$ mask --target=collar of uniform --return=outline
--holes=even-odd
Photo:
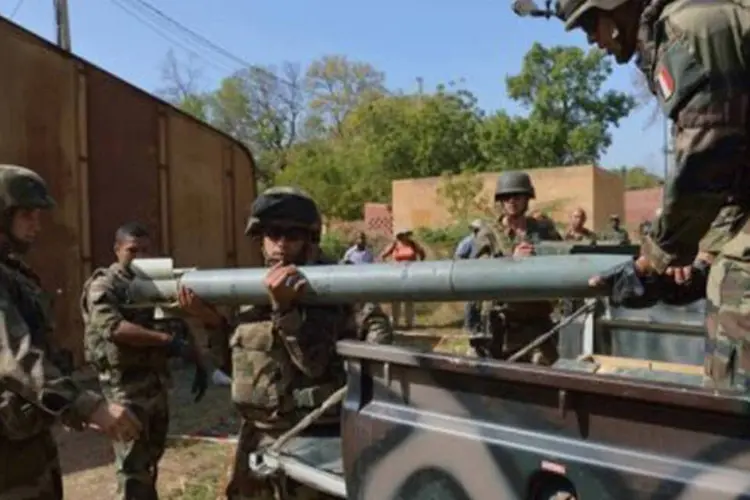
[[[123,265],[118,262],[114,262],[116,263],[111,264],[110,269],[117,275],[127,279],[130,279],[134,277],[134,273],[130,269],[129,267]]]
[[[525,222],[525,226],[524,233],[533,232],[538,226],[537,220],[530,216],[524,215]],[[515,229],[510,227],[506,223],[506,216],[502,216],[499,220],[500,225],[507,237],[509,236],[511,231],[515,231]]]

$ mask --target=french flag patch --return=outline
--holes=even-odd
[[[656,79],[658,86],[660,92],[664,101],[666,101],[670,99],[674,92],[674,81],[671,75],[666,67],[663,64],[657,71]]]

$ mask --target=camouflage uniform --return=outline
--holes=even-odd
[[[583,242],[589,244],[595,244],[597,239],[596,234],[592,231],[584,227],[578,230],[570,229],[567,230],[563,237],[563,240],[566,241]]]
[[[51,302],[41,287],[39,279],[33,271],[10,253],[14,238],[8,231],[10,222],[9,211],[15,208],[52,208],[54,204],[42,179],[32,171],[18,167],[0,165],[0,205],[2,209],[2,230],[11,243],[0,251],[0,357],[0,479],[0,500],[58,500],[63,498],[61,472],[56,442],[50,428],[58,416],[66,426],[80,430],[93,412],[103,401],[101,396],[81,388],[50,361],[51,355],[49,343],[53,329]]]
[[[108,268],[98,268],[84,285],[81,301],[81,310],[85,327],[85,351],[87,360],[97,369],[102,390],[109,400],[123,405],[130,409],[142,423],[143,429],[138,439],[127,443],[117,442],[113,443],[119,496],[123,499],[157,499],[156,485],[159,462],[164,452],[169,423],[168,392],[171,386],[171,378],[168,366],[168,353],[165,347],[137,347],[118,344],[112,341],[112,334],[122,320],[153,329],[155,325],[153,309],[127,309],[120,307],[127,302],[127,289],[134,276],[130,270],[116,262]]]
[[[230,343],[233,369],[232,384],[232,400],[243,417],[232,476],[227,489],[227,497],[231,500],[272,500],[283,490],[285,499],[313,500],[332,498],[327,495],[281,477],[258,478],[249,469],[248,461],[250,453],[268,445],[345,384],[343,363],[336,353],[335,344],[338,339],[356,336],[352,308],[345,306],[304,306],[298,305],[283,313],[273,311],[270,306],[249,306],[240,311]],[[312,238],[308,245],[317,246],[320,228],[320,216],[316,205],[307,195],[295,189],[277,187],[264,192],[254,203],[246,234],[261,238],[264,224],[275,221],[291,223],[310,229]],[[339,410],[335,407],[305,431],[310,433],[327,426],[339,427]],[[306,253],[317,257],[296,264],[310,265],[330,263],[312,248]]]
[[[551,316],[554,309],[554,303],[549,301],[539,301],[520,303],[499,303],[495,301],[484,301],[482,305],[482,320],[486,331],[493,336],[488,349],[493,358],[506,359],[554,326]],[[487,224],[477,234],[473,251],[473,258],[491,258],[512,256],[515,246],[524,241],[535,243],[543,240],[562,241],[560,234],[553,228],[531,217],[526,216],[526,234],[517,234],[503,223],[503,216],[494,223]],[[531,199],[535,194],[528,175],[518,172],[510,172],[498,180],[496,196],[515,193],[527,194]],[[555,339],[550,339],[518,360],[545,365],[552,365],[558,357]]]
[[[630,244],[630,238],[628,232],[621,227],[617,226],[619,223],[619,216],[613,215],[609,218],[612,222],[612,226],[601,234],[599,239],[603,241],[612,242],[619,245],[626,245]]]
[[[664,273],[668,266],[688,264],[698,247],[707,244],[706,233],[718,227],[728,227],[731,237],[713,242],[721,251],[711,267],[707,285],[707,330],[705,374],[716,387],[734,387],[749,390],[747,374],[750,369],[750,293],[750,158],[748,154],[750,99],[747,41],[750,37],[750,4],[744,1],[702,2],[691,0],[655,0],[644,3],[638,34],[638,64],[646,76],[665,113],[674,122],[675,170],[665,188],[662,214],[655,221],[652,232],[643,239],[642,252],[657,273]],[[575,28],[590,8],[614,9],[625,0],[587,0],[583,3],[567,1],[561,10],[568,29]]]

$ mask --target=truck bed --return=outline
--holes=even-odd
[[[750,428],[747,424],[750,399],[730,393],[712,392],[701,387],[700,367],[607,358],[571,361],[569,367],[547,368],[419,352],[392,346],[375,346],[341,341],[338,351],[347,359],[348,389],[342,420],[342,454],[348,498],[370,500],[405,499],[547,499],[551,490],[571,493],[580,499],[725,499],[750,498]]]

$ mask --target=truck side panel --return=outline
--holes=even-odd
[[[0,163],[16,163],[36,170],[46,178],[58,203],[28,260],[40,274],[47,289],[55,293],[56,339],[59,345],[72,353],[78,366],[83,360],[82,328],[78,304],[82,284],[94,267],[110,264],[113,233],[121,223],[137,219],[149,225],[157,254],[175,256],[177,266],[205,265],[212,267],[260,265],[260,250],[242,235],[250,203],[256,197],[255,163],[249,151],[238,142],[114,76],[70,54],[10,22],[0,18],[0,66],[3,76],[0,80]]]
[[[731,396],[713,395],[701,389],[649,383],[498,362],[411,352],[405,349],[340,342],[338,351],[348,359],[349,389],[343,416],[343,455],[349,499],[535,499],[545,484],[569,488],[581,499],[662,499],[689,498],[736,499],[750,496],[750,452],[747,423],[748,402]]]

